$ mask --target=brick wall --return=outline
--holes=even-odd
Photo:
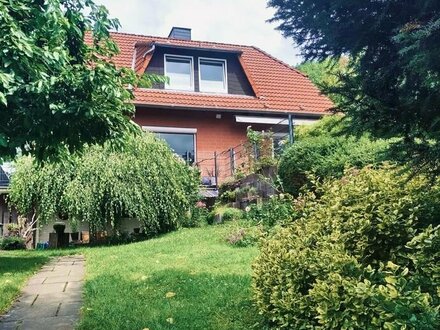
[[[214,171],[214,159],[213,161],[214,152],[221,152],[246,141],[246,129],[248,125],[243,123],[236,123],[234,114],[220,111],[203,111],[181,110],[141,108],[137,108],[135,122],[142,126],[157,126],[187,128],[196,128],[196,162],[204,161],[199,165],[203,176],[210,176]],[[230,174],[228,172],[229,155],[224,154],[218,157],[219,177],[224,177]],[[217,119],[215,114],[221,114],[221,118]]]

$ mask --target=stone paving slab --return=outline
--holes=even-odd
[[[84,271],[84,256],[66,256],[56,258],[41,268],[39,272],[30,278],[21,295],[10,310],[0,318],[0,330],[48,330],[52,329],[63,330],[72,330],[79,318],[79,314],[82,303],[82,294]]]

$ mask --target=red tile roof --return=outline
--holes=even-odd
[[[135,90],[135,101],[137,105],[181,107],[252,111],[284,112],[318,114],[326,113],[334,104],[325,96],[321,94],[317,87],[302,73],[256,47],[209,42],[176,39],[120,33],[115,32],[110,35],[120,48],[120,54],[112,60],[118,66],[132,67],[138,72],[144,72],[151,58],[151,54],[144,56],[145,52],[150,48],[149,43],[168,44],[174,46],[181,46],[240,52],[239,58],[245,72],[256,96],[227,95],[193,92],[182,92],[166,90],[139,88]]]

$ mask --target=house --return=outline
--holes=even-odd
[[[111,36],[120,48],[120,54],[112,60],[119,66],[131,67],[139,74],[155,74],[164,75],[169,78],[169,83],[157,84],[151,88],[138,88],[134,89],[136,111],[134,121],[146,130],[156,133],[168,143],[172,149],[189,163],[198,165],[203,176],[213,175],[214,167],[221,167],[219,163],[229,159],[215,159],[215,155],[231,149],[246,140],[246,130],[249,125],[258,130],[269,130],[275,123],[282,123],[287,133],[289,122],[294,125],[311,123],[326,114],[333,105],[304,74],[270,55],[257,47],[191,40],[191,29],[178,27],[173,27],[167,38],[112,32]]]
[[[7,224],[11,222],[15,222],[17,217],[15,212],[9,210],[7,203],[7,195],[9,191],[9,177],[0,165],[0,237],[7,232]]]
[[[165,140],[176,153],[189,163],[197,165],[200,169],[203,177],[216,177],[215,185],[228,174],[217,176],[217,168],[229,168],[234,155],[234,148],[246,140],[247,128],[250,124],[256,130],[269,130],[277,124],[281,125],[285,135],[289,130],[289,126],[312,123],[328,113],[333,104],[305,75],[257,47],[191,40],[191,29],[178,27],[173,27],[168,37],[158,37],[114,32],[110,35],[119,47],[121,54],[111,59],[117,66],[133,68],[138,74],[155,74],[164,75],[169,78],[169,82],[156,84],[151,88],[138,88],[134,90],[136,111],[133,120],[145,130],[153,132]],[[37,234],[36,241],[41,242],[47,241],[52,228],[46,224]],[[124,221],[125,229],[130,230],[140,224]],[[82,224],[80,230],[87,230],[86,224]],[[229,155],[221,158],[217,155]]]

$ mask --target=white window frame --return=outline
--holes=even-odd
[[[186,134],[193,134],[194,152],[194,164],[198,163],[197,162],[197,128],[189,128],[177,127],[157,126],[141,126],[144,131],[155,133],[165,133]]]
[[[194,60],[193,56],[189,56],[170,54],[164,54],[164,75],[167,76],[167,57],[181,58],[190,60],[190,86],[187,88],[181,89],[177,89],[172,87],[168,84],[165,81],[164,85],[164,89],[172,90],[187,91],[194,91]]]
[[[217,93],[226,94],[228,93],[228,89],[227,60],[225,59],[214,58],[202,57],[198,57],[198,68],[199,88],[200,92],[213,93]],[[224,75],[224,82],[225,82],[224,86],[225,86],[223,90],[215,91],[204,91],[203,89],[203,85],[201,77],[201,60],[223,62],[224,68],[223,77]]]

